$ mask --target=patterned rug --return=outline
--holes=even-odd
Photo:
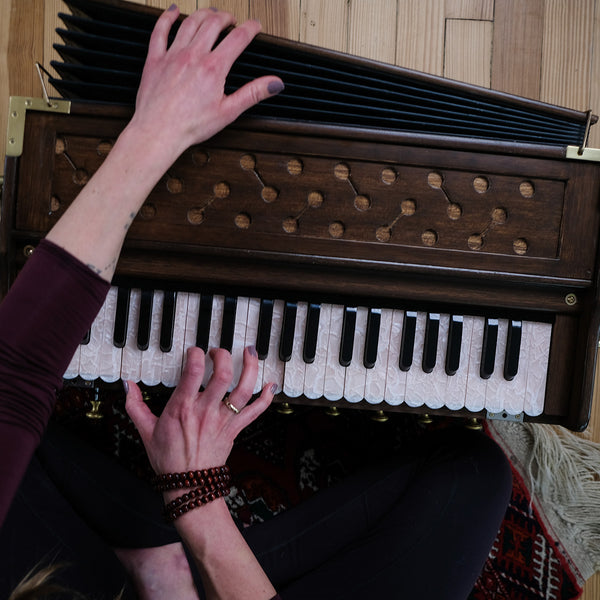
[[[403,444],[409,444],[427,428],[444,428],[450,420],[440,419],[425,426],[414,416],[394,414],[384,422],[374,422],[368,412],[353,410],[342,411],[338,416],[328,416],[322,408],[296,407],[293,415],[281,415],[274,407],[243,432],[237,440],[229,462],[236,482],[228,499],[231,512],[245,525],[266,520],[309,497],[319,490],[330,485],[369,462],[398,451]],[[536,508],[531,505],[529,492],[518,471],[513,468],[514,485],[510,505],[482,573],[470,596],[470,600],[573,600],[581,595],[583,582],[560,543],[550,537]],[[121,392],[107,393],[95,398],[93,391],[70,388],[61,393],[56,411],[56,418],[86,433],[86,437],[105,450],[115,455],[141,477],[148,477],[150,470],[134,427],[124,412],[124,399]],[[149,401],[157,413],[165,399],[154,395]],[[92,411],[92,399],[101,401]]]

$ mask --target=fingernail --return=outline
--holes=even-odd
[[[218,12],[219,9],[215,7],[209,7],[210,10],[214,12]]]
[[[168,9],[168,11],[172,11],[176,9],[177,8],[177,4],[173,3],[173,5],[172,3]]]
[[[255,357],[257,356],[257,352],[255,346],[250,346],[249,345],[248,350],[251,356]]]
[[[282,81],[278,80],[274,81],[271,81],[268,85],[267,89],[269,93],[269,94],[274,95],[278,94],[284,90],[285,86]]]
[[[128,381],[124,380],[122,381],[124,390],[126,395],[129,393],[129,386]]]
[[[273,383],[270,389],[272,394],[275,394],[277,391],[277,384]]]

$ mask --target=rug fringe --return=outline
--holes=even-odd
[[[527,423],[517,424],[505,422],[494,424],[490,429],[499,435],[511,460],[518,458],[521,472],[545,517],[585,580],[600,570],[600,444],[591,441],[560,426]]]

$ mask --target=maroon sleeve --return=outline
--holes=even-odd
[[[11,501],[35,449],[39,443],[54,405],[56,392],[62,386],[62,377],[74,352],[103,304],[109,284],[67,252],[45,240],[40,243],[0,305],[0,526],[3,521]]]

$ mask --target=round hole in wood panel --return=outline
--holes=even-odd
[[[51,213],[57,212],[61,208],[61,204],[60,200],[56,195],[52,195],[50,199],[50,204],[49,208]]]
[[[529,246],[527,241],[523,238],[519,238],[513,241],[513,249],[516,255],[524,255],[528,252]]]
[[[479,250],[482,248],[483,244],[483,237],[479,234],[473,234],[469,236],[468,241],[468,247],[472,250]]]
[[[228,197],[230,193],[230,187],[228,183],[224,182],[217,182],[213,187],[213,193],[215,197],[219,199],[223,199]]]
[[[62,137],[57,137],[55,141],[55,153],[57,154],[61,154],[65,152],[66,150],[66,144],[67,146],[66,140]]]
[[[296,158],[288,160],[287,166],[287,170],[290,175],[296,176],[300,175],[303,171],[303,165],[302,161]]]
[[[330,236],[337,239],[341,238],[344,234],[345,230],[343,223],[339,221],[335,221],[330,224],[328,229]]]
[[[447,213],[448,217],[452,220],[457,220],[461,218],[462,214],[462,209],[461,205],[457,203],[452,202],[448,204]]]
[[[311,191],[308,195],[307,199],[309,207],[314,208],[318,208],[323,204],[324,198],[323,193],[319,191]]]
[[[89,175],[86,170],[81,168],[77,168],[73,174],[73,181],[76,185],[83,186],[89,181]]]
[[[210,158],[209,154],[205,151],[200,149],[194,149],[192,152],[192,161],[196,166],[201,167],[205,166],[209,162]]]
[[[289,217],[284,220],[282,226],[286,233],[294,233],[298,231],[299,227],[298,220],[294,217]]]
[[[184,190],[184,183],[182,179],[174,177],[168,177],[166,184],[167,189],[170,193],[175,194],[182,193]]]
[[[104,140],[99,142],[96,149],[98,155],[100,156],[104,156],[108,155],[111,150],[113,146],[112,142],[108,140]]]
[[[438,236],[436,231],[430,229],[423,232],[421,236],[422,243],[426,246],[431,247],[435,245],[438,240]]]
[[[427,177],[428,184],[433,188],[438,189],[442,187],[443,180],[442,175],[436,172],[430,172]]]
[[[521,195],[525,198],[530,198],[534,196],[535,190],[533,183],[529,181],[523,181],[519,186],[519,191]]]
[[[376,231],[376,239],[381,242],[388,242],[391,238],[391,228],[386,226],[381,226],[383,227],[379,227]]]
[[[486,177],[482,176],[476,176],[473,181],[473,187],[475,191],[482,194],[488,191],[489,187],[489,181]]]
[[[250,216],[246,213],[239,213],[234,220],[236,226],[240,229],[244,229],[244,230],[249,228],[251,224],[251,220]]]
[[[194,225],[199,225],[203,222],[205,217],[205,213],[203,208],[193,208],[187,211],[187,221]]]
[[[502,207],[497,207],[492,210],[491,218],[492,216],[492,222],[496,225],[501,225],[506,223],[508,217],[507,210]]]
[[[355,197],[354,204],[355,208],[360,211],[364,211],[368,210],[371,206],[371,202],[369,197],[365,195],[358,195]]]
[[[261,196],[263,200],[267,203],[271,203],[278,199],[279,192],[277,189],[271,186],[265,186],[261,192]]]
[[[156,215],[156,207],[152,204],[144,204],[141,208],[139,212],[139,216],[144,220],[149,220],[153,219]]]
[[[401,211],[404,216],[413,216],[416,211],[416,202],[412,199],[406,199],[401,202]]]
[[[343,163],[337,163],[334,168],[334,174],[337,179],[343,180],[347,180],[350,175],[350,168],[347,164]]]
[[[244,154],[240,159],[240,166],[245,170],[252,170],[255,168],[256,164],[256,160],[254,156],[250,154]]]
[[[384,168],[381,173],[381,179],[384,184],[389,185],[393,184],[397,178],[397,174],[395,170],[391,168]]]

